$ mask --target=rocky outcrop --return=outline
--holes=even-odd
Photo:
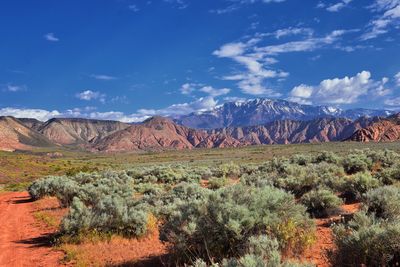
[[[348,140],[352,141],[363,142],[388,142],[400,140],[400,113],[389,117],[385,119],[381,119],[376,121],[367,127],[359,130],[354,133]]]

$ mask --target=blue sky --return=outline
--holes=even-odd
[[[0,5],[0,115],[13,115],[19,117],[33,117],[43,120],[53,117],[83,117],[129,121],[139,121],[154,114],[174,115],[209,109],[226,101],[260,97],[281,98],[301,103],[330,105],[346,108],[358,107],[400,109],[400,0],[323,0],[319,1],[277,0],[73,0],[50,1],[5,0]]]

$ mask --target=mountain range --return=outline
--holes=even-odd
[[[394,114],[394,111],[386,110],[363,109],[363,108],[345,110],[330,106],[319,106],[305,105],[283,100],[279,100],[263,98],[257,98],[259,99],[232,102],[228,102],[207,111],[197,112],[186,115],[175,117],[173,121],[191,128],[196,128],[211,129],[229,127],[238,127],[260,125],[279,120],[298,120],[303,121],[312,120],[318,118],[343,118],[355,120],[361,117],[374,117],[378,116],[385,117]]]
[[[6,117],[0,117],[0,150],[12,151],[17,150],[28,150],[38,147],[65,147],[81,149],[96,152],[113,152],[147,150],[232,147],[266,144],[280,144],[324,142],[348,140],[364,142],[371,141],[392,141],[400,139],[400,115],[387,110],[370,110],[366,109],[344,110],[327,107],[302,105],[282,100],[256,99],[243,102],[235,102],[227,103],[210,111],[190,114],[179,118],[173,118],[154,117],[138,124],[130,124],[114,121],[109,121],[74,118],[56,118],[43,122],[33,119]]]

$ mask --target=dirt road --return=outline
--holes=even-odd
[[[18,192],[16,193],[0,193],[0,266],[20,267],[28,266],[32,267],[41,266],[59,266],[59,260],[63,257],[63,253],[55,251],[49,244],[49,233],[41,229],[35,222],[33,215],[33,204],[30,200],[28,193],[24,192]]]

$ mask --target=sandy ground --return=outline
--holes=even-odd
[[[33,205],[27,192],[17,192],[15,193],[6,193],[0,194],[0,266],[60,266],[59,261],[63,258],[63,253],[52,249],[49,240],[50,233],[38,227],[32,214]]]

